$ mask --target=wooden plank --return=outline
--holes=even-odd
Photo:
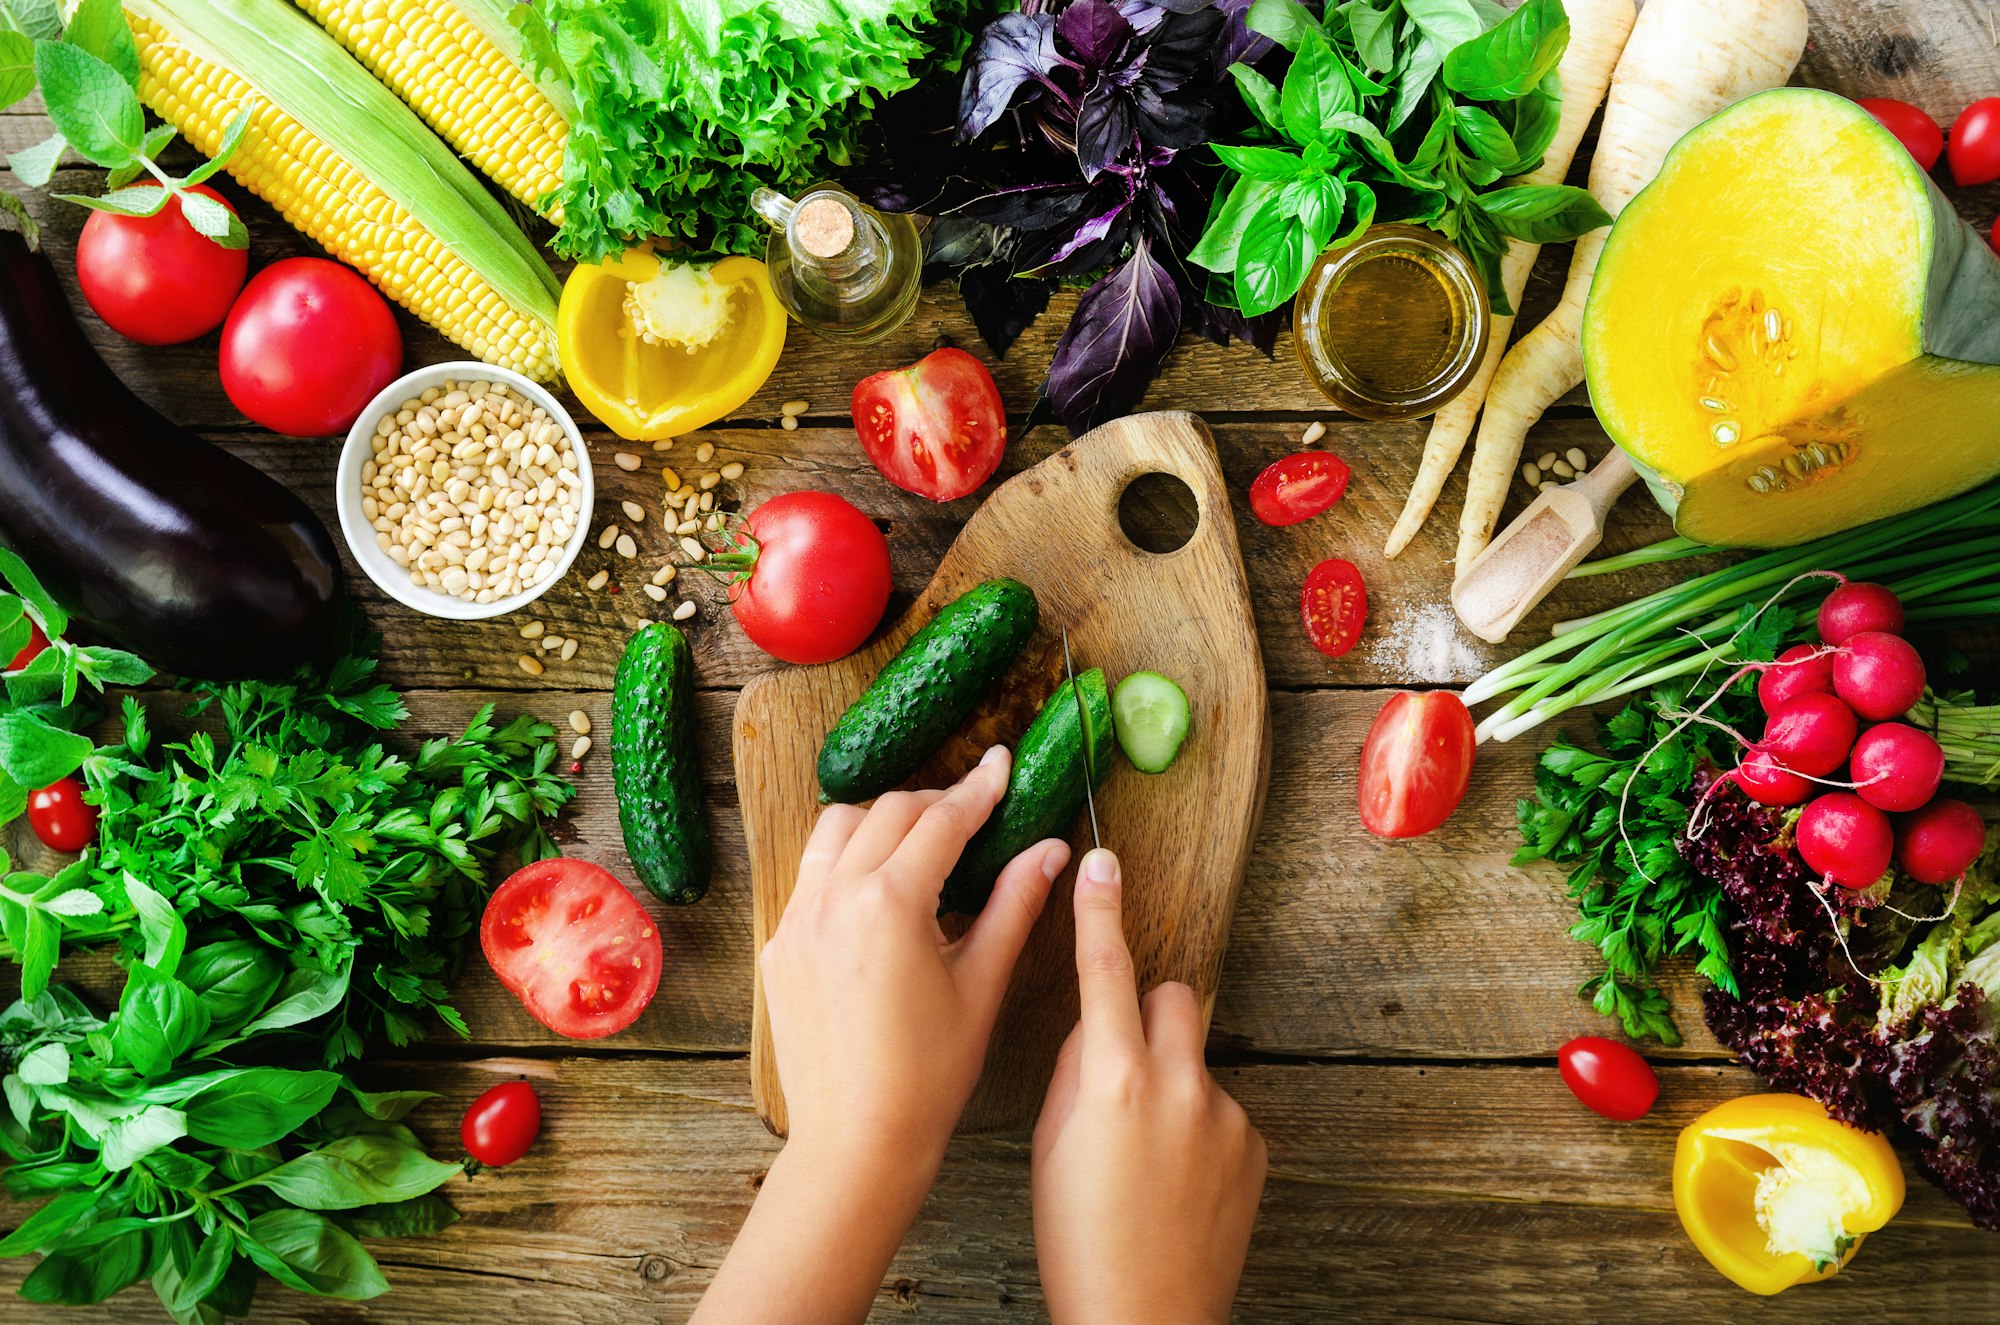
[[[1753,1301],[1718,1276],[1691,1247],[1671,1210],[1669,1162],[1677,1130],[1710,1105],[1755,1087],[1738,1069],[1668,1068],[1655,1115],[1636,1124],[1610,1124],[1579,1108],[1552,1069],[1355,1066],[1225,1068],[1220,1074],[1270,1142],[1270,1176],[1235,1319],[1479,1320],[1537,1325],[1552,1318],[1675,1323],[1747,1318]],[[447,1188],[464,1221],[437,1237],[374,1244],[395,1289],[370,1306],[311,1301],[267,1286],[251,1319],[449,1324],[529,1310],[552,1325],[682,1317],[709,1282],[778,1147],[755,1121],[742,1063],[561,1058],[385,1065],[370,1071],[370,1083],[441,1091],[410,1120],[441,1151],[451,1154],[458,1113],[481,1088],[526,1074],[544,1099],[544,1135],[526,1160]],[[913,1310],[939,1322],[1011,1320],[1039,1311],[1023,1137],[956,1141],[937,1187],[884,1283],[873,1319],[896,1320]],[[1756,1321],[1976,1319],[2000,1302],[2000,1261],[1954,1205],[1913,1175],[1908,1208],[1837,1280],[1757,1305]],[[75,1325],[150,1317],[158,1311],[143,1287],[97,1309],[63,1313]],[[0,1261],[0,1291],[12,1290],[32,1261]],[[0,1207],[0,1222],[17,1222],[26,1207]]]

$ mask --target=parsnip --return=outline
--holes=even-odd
[[[1571,37],[1558,71],[1562,92],[1561,115],[1556,133],[1538,169],[1512,182],[1525,185],[1562,184],[1593,114],[1604,97],[1637,13],[1633,0],[1565,0]],[[1418,472],[1402,512],[1386,543],[1385,556],[1395,558],[1421,529],[1464,448],[1506,349],[1515,319],[1511,314],[1493,318],[1485,355],[1466,388],[1434,416]],[[1501,277],[1510,305],[1517,308],[1541,245],[1513,239],[1502,261]]]
[[[1667,152],[1688,130],[1741,98],[1785,84],[1802,54],[1808,32],[1805,0],[1646,0],[1613,76],[1589,180],[1590,190],[1613,218],[1657,174]],[[1600,230],[1578,239],[1560,306],[1508,352],[1493,380],[1475,447],[1456,555],[1459,575],[1489,542],[1529,429],[1553,403],[1583,380],[1580,334],[1585,301],[1608,231]]]

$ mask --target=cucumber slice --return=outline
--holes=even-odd
[[[1191,717],[1189,701],[1180,687],[1172,680],[1156,672],[1142,671],[1126,676],[1117,687],[1112,702],[1113,725],[1118,742],[1132,765],[1143,773],[1154,774],[1164,772],[1173,763],[1189,731]]]

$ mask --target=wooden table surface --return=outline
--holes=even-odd
[[[1762,1301],[1732,1288],[1695,1253],[1672,1212],[1668,1168],[1675,1133],[1710,1104],[1757,1087],[1702,1029],[1693,977],[1677,971],[1672,987],[1687,1046],[1653,1053],[1664,1087],[1645,1121],[1612,1125],[1578,1107],[1553,1070],[1553,1050],[1571,1035],[1612,1029],[1574,995],[1596,957],[1564,937],[1573,915],[1558,871],[1510,868],[1514,811],[1544,737],[1483,748],[1470,795],[1446,829],[1412,843],[1379,842],[1358,829],[1353,771],[1362,734],[1391,686],[1460,685],[1509,654],[1453,632],[1445,593],[1462,482],[1453,482],[1424,536],[1392,564],[1379,551],[1411,477],[1424,425],[1363,423],[1331,414],[1280,342],[1275,361],[1185,338],[1145,403],[1206,416],[1234,492],[1318,419],[1355,474],[1333,514],[1286,531],[1237,515],[1271,691],[1275,744],[1268,808],[1242,894],[1215,1014],[1209,1061],[1270,1140],[1270,1177],[1238,1304],[1238,1320],[1584,1322],[2000,1320],[2000,1243],[1914,1174],[1904,1213],[1833,1283]],[[694,636],[718,877],[708,900],[688,910],[659,908],[669,966],[654,1004],[626,1034],[584,1046],[551,1038],[472,959],[457,992],[475,1039],[443,1039],[363,1069],[370,1080],[443,1092],[411,1120],[440,1153],[454,1152],[461,1109],[490,1083],[525,1074],[542,1093],[547,1123],[529,1158],[446,1189],[465,1219],[438,1237],[375,1244],[394,1291],[370,1304],[335,1304],[263,1285],[253,1319],[298,1322],[523,1320],[553,1325],[684,1319],[722,1258],[777,1148],[749,1104],[752,916],[727,736],[739,687],[769,665],[715,602],[704,598]],[[593,431],[601,524],[629,497],[653,516],[636,563],[588,546],[573,573],[519,617],[471,625],[429,621],[386,601],[349,568],[384,643],[387,678],[410,692],[414,736],[452,729],[488,699],[556,721],[580,706],[605,730],[611,677],[624,637],[657,609],[637,589],[666,557],[657,466],[629,475],[609,462],[617,440]],[[898,609],[925,581],[977,498],[938,507],[892,488],[869,466],[848,426],[847,398],[860,375],[914,359],[944,335],[988,360],[1011,407],[1029,405],[1070,304],[1060,299],[1002,362],[991,360],[950,288],[936,288],[905,327],[879,348],[840,350],[794,327],[776,375],[734,420],[678,442],[675,463],[704,441],[748,468],[734,495],[747,505],[798,486],[838,490],[883,523],[893,550]],[[977,1322],[1042,1318],[1029,1215],[1027,1138],[1003,1135],[955,1142],[935,1191],[881,1288],[875,1319]],[[1919,102],[1946,124],[1965,103],[2000,91],[2000,30],[1985,0],[1812,0],[1813,36],[1798,82]],[[331,478],[337,442],[274,439],[236,416],[218,388],[214,338],[160,351],[125,344],[90,319],[93,339],[141,395],[293,485],[334,525]],[[1309,566],[1332,555],[1356,560],[1371,590],[1370,626],[1356,651],[1331,663],[1308,648],[1297,625],[1297,590]],[[607,758],[590,755],[557,836],[568,851],[630,876],[615,816]],[[31,1307],[11,1294],[30,1261],[0,1261],[0,1322],[165,1320],[144,1286],[89,1311]],[[1567,585],[1515,638],[1667,582],[1671,570]],[[517,668],[519,624],[531,618],[583,643],[576,658],[533,681]],[[1534,434],[1531,450],[1607,446],[1579,391]],[[262,206],[249,204],[254,265],[311,247]],[[1613,551],[1663,537],[1666,523],[1636,492],[1614,514]],[[81,212],[34,198],[66,278]],[[0,151],[19,150],[48,132],[30,103],[0,117]],[[1042,426],[1009,449],[1006,474],[1062,445],[1060,430]],[[1531,318],[1550,305],[1568,250],[1546,253],[1528,303]],[[406,319],[411,364],[464,356]],[[1959,193],[1965,216],[1983,229],[2000,206],[2000,188]],[[799,431],[777,428],[780,402],[811,402]],[[616,596],[582,586],[602,566],[626,589]],[[100,191],[81,169],[59,191]]]

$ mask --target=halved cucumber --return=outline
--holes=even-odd
[[[1116,687],[1111,706],[1116,739],[1134,768],[1151,775],[1163,772],[1172,764],[1189,731],[1191,718],[1189,701],[1179,685],[1157,672],[1144,671],[1129,675]]]

